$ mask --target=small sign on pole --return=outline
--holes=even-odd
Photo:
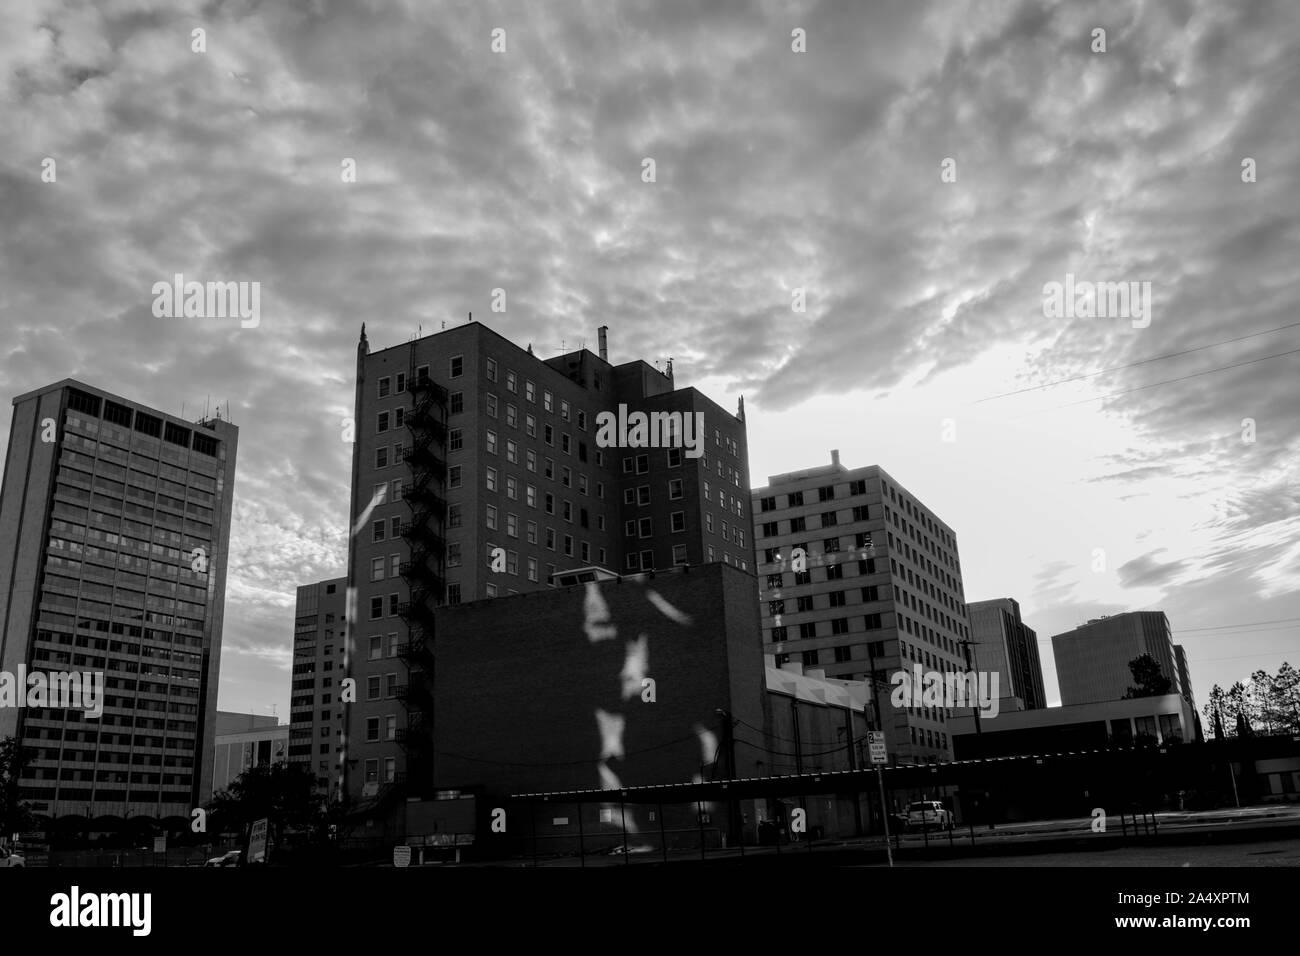
[[[886,736],[884,732],[878,731],[870,731],[868,735],[870,762],[873,764],[886,764],[888,761],[886,745]]]
[[[411,847],[408,845],[396,845],[393,849],[393,866],[399,868],[405,868],[410,866],[411,858]]]
[[[266,857],[269,819],[264,818],[253,822],[247,860],[248,864],[265,863]]]

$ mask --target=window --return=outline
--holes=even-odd
[[[768,601],[768,611],[769,615],[775,615],[784,614],[784,600],[779,599],[777,600]]]
[[[673,545],[672,552],[673,566],[683,565],[687,564],[687,547],[685,544]]]
[[[401,554],[392,554],[390,557],[389,576],[394,578],[399,576],[399,569],[401,561]],[[331,650],[327,646],[326,651],[327,655]],[[333,632],[327,632],[328,637]]]
[[[497,472],[495,468],[489,467],[485,469],[485,477],[487,490],[496,492],[497,488]]]
[[[506,493],[509,500],[517,500],[518,496],[518,492],[517,479],[511,476],[506,476]]]
[[[814,666],[818,664],[818,650],[802,651],[802,662],[805,667]]]
[[[461,391],[450,392],[449,401],[450,403],[449,410],[451,414],[463,413],[464,409],[464,393]]]
[[[534,415],[528,414],[525,418],[525,431],[527,436],[532,437],[536,437],[536,419]]]
[[[866,532],[859,532],[855,537],[856,547],[861,548],[873,548],[873,543],[871,534]]]
[[[527,579],[532,582],[538,582],[538,562],[536,558],[532,557],[527,557]]]
[[[554,479],[554,460],[547,458],[544,462],[543,476],[547,479],[552,480]]]
[[[496,395],[489,393],[486,396],[485,406],[487,415],[494,419],[498,417],[498,401]]]
[[[383,654],[382,639],[380,636],[371,636],[368,642],[368,660],[372,661],[382,659]]]
[[[497,454],[497,436],[495,432],[490,429],[486,431],[486,451],[493,454]]]
[[[790,533],[802,532],[806,530],[806,519],[802,517],[791,518]]]
[[[490,504],[486,506],[486,526],[488,530],[497,530],[497,510],[496,506]]]
[[[866,493],[866,481],[861,479],[859,480],[851,481],[849,487],[849,492],[850,496],[862,495]]]
[[[571,535],[566,534],[564,537],[564,554],[571,557],[573,554],[573,539]]]
[[[447,517],[447,525],[448,529],[461,527],[462,523],[462,510],[460,504],[452,504],[448,506]]]
[[[573,518],[572,503],[566,499],[563,503],[563,517],[565,521],[572,522]]]
[[[670,528],[673,533],[682,532],[686,531],[685,513],[681,511],[671,513],[670,518]]]
[[[396,739],[396,724],[397,720],[395,715],[388,715],[385,720],[386,733],[384,738],[391,741]]]
[[[526,400],[532,403],[536,403],[536,392],[534,383],[530,380],[525,380],[525,394]]]
[[[517,393],[517,384],[516,375],[514,371],[507,369],[506,373],[505,382],[507,390],[513,393]]]
[[[638,475],[649,473],[649,455],[642,454],[635,457],[635,470]]]
[[[561,420],[566,422],[570,420],[570,406],[569,402],[565,400],[560,400],[560,414]]]
[[[869,520],[869,506],[865,505],[854,506],[853,511],[853,521],[860,521]]]
[[[878,587],[873,585],[861,588],[862,597],[863,603],[871,603],[879,600]]]
[[[384,579],[385,563],[385,559],[382,557],[373,558],[371,562],[371,572],[370,581],[379,581]]]
[[[794,507],[801,506],[804,504],[802,492],[796,492],[788,494],[788,507]]]
[[[537,507],[537,488],[530,484],[526,486],[525,495],[526,504],[530,507],[535,508]]]
[[[381,677],[378,675],[372,675],[367,678],[367,701],[375,701],[381,699]]]
[[[390,377],[381,377],[378,381],[378,397],[383,398],[389,396],[390,381]]]
[[[370,620],[376,620],[382,618],[383,614],[383,601],[382,597],[372,597],[370,608]]]
[[[817,637],[817,626],[816,622],[807,622],[799,626],[801,639],[811,639]]]
[[[826,577],[827,581],[840,580],[843,578],[843,565],[830,565],[826,567]]]
[[[368,717],[366,720],[366,742],[378,742],[380,739],[380,719],[377,717]]]
[[[578,490],[581,495],[589,495],[588,484],[588,478],[586,474],[580,474],[578,480]]]
[[[806,570],[794,572],[794,584],[797,586],[811,584],[811,572]]]
[[[458,542],[448,542],[446,548],[446,563],[449,568],[456,567],[460,567],[462,563],[462,557],[461,544]]]
[[[641,506],[650,504],[651,497],[649,485],[643,485],[636,488],[637,500],[637,504]]]
[[[545,530],[545,545],[548,550],[554,551],[556,546],[556,533],[554,529],[548,527]]]
[[[683,486],[682,479],[672,479],[669,483],[669,500],[677,500],[683,498]]]
[[[625,522],[625,536],[634,536],[636,531],[636,524],[635,520],[629,520]]]
[[[526,522],[526,539],[528,543],[536,545],[537,541],[537,526],[536,522],[531,520]]]
[[[829,607],[843,607],[846,603],[846,592],[842,591],[834,591],[829,593]]]
[[[506,457],[508,462],[518,464],[518,446],[516,441],[507,438],[506,445]]]
[[[385,540],[386,522],[383,518],[372,522],[372,542],[381,542]]]
[[[634,464],[634,460],[632,456],[628,456],[622,459],[622,472],[625,474],[630,474],[633,472]]]
[[[462,377],[464,369],[464,360],[463,355],[459,355],[450,357],[449,370],[449,377],[453,378]]]
[[[807,612],[814,610],[814,599],[812,595],[803,596],[797,597],[797,612]]]
[[[826,486],[818,489],[819,501],[823,502],[834,499],[834,486]]]
[[[377,431],[381,433],[387,431],[389,427],[389,413],[385,411],[378,413],[377,419]]]
[[[865,616],[865,623],[866,629],[870,630],[881,629],[882,625],[881,620],[881,614],[869,614]]]
[[[555,499],[553,494],[547,493],[544,499],[544,510],[547,515],[555,515]]]
[[[831,511],[822,513],[821,518],[822,526],[824,527],[837,525],[838,521],[837,512]]]
[[[682,462],[682,449],[679,447],[672,447],[667,449],[667,463],[668,467],[679,467]]]
[[[823,549],[825,553],[832,553],[840,551],[840,541],[838,537],[825,539],[823,543]]]
[[[507,551],[506,558],[506,567],[507,573],[517,576],[519,572],[519,556],[517,551]]]
[[[579,430],[587,430],[586,412],[582,410],[577,410],[576,415],[576,423]]]
[[[565,487],[572,487],[572,476],[571,469],[564,465],[561,469],[561,484]]]
[[[454,465],[449,467],[448,472],[448,484],[450,489],[456,489],[462,486],[462,465]]]
[[[549,424],[544,424],[543,429],[543,441],[549,445],[554,445],[554,436],[553,427]]]
[[[648,538],[652,536],[652,518],[646,517],[638,520],[638,536],[641,538]]]
[[[646,571],[654,570],[654,553],[650,550],[644,550],[640,552],[640,560],[641,570]]]
[[[376,451],[375,468],[381,468],[386,467],[389,462],[388,454],[389,450],[387,446],[380,446]]]
[[[518,422],[517,407],[513,404],[508,403],[506,406],[506,422],[508,426],[518,428]]]
[[[551,391],[543,391],[543,409],[548,412],[553,412],[553,397]]]
[[[490,381],[495,383],[498,379],[498,365],[496,360],[491,358],[486,358],[486,378]]]
[[[569,433],[561,433],[561,451],[567,454],[571,454],[571,438]]]
[[[450,451],[457,451],[463,449],[463,429],[459,428],[451,428],[449,431],[448,447]]]

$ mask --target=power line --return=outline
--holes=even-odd
[[[980,399],[972,404],[976,404],[1083,380],[1097,376],[1189,354],[1300,326],[1300,321],[1271,329],[1257,332],[1181,351],[1153,357],[1084,374],[1024,388]]]
[[[1180,382],[1226,370],[1238,368],[1259,363],[1274,358],[1300,354],[1300,348],[1273,354],[1242,362],[1217,367],[1203,371],[1176,378],[1112,392],[1075,402],[1057,406],[1049,410],[1055,410],[1072,407],[1151,388]]]

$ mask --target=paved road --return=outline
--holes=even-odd
[[[900,861],[896,866],[917,867],[1162,867],[1267,867],[1300,866],[1300,838],[1283,841],[1221,845],[1120,847],[1115,849],[1090,852],[1031,854],[928,861]]]

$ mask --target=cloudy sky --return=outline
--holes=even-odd
[[[221,401],[241,430],[219,706],[287,715],[294,585],[343,573],[350,452],[338,425],[352,407],[355,342],[362,320],[379,348],[468,314],[548,357],[610,326],[612,360],[674,358],[678,384],[695,384],[728,408],[745,395],[753,478],[825,462],[836,447],[847,465],[880,464],[957,530],[968,600],[1014,596],[1041,637],[1049,699],[1057,699],[1048,637],[1101,613],[1163,608],[1191,658],[1196,695],[1300,655],[1300,313],[1300,139],[1300,7],[1290,0],[1242,3],[600,2],[215,2],[6,0],[0,49],[0,391],[7,397],[70,376],[190,418]],[[173,276],[261,283],[261,320],[154,318],[152,284]],[[1046,314],[1044,285],[1080,281],[1150,282],[1150,315]],[[496,288],[506,290],[506,312],[490,312]]]

